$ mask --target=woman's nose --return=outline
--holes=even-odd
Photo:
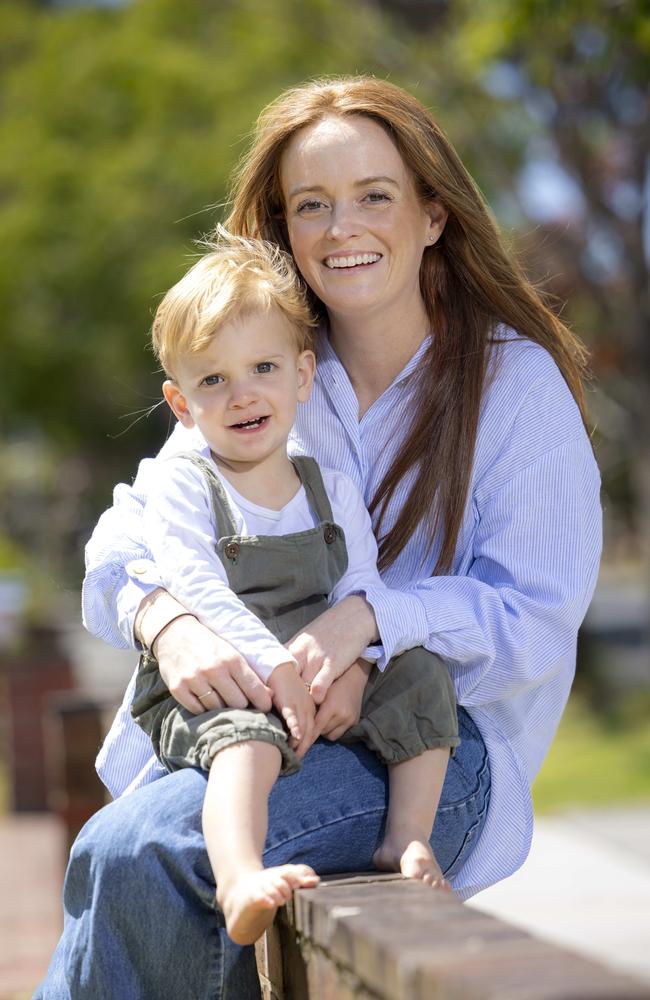
[[[353,205],[346,203],[339,203],[333,209],[330,215],[329,224],[327,230],[327,234],[328,238],[340,242],[359,234],[360,225],[358,217]]]

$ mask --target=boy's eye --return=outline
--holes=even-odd
[[[256,365],[255,368],[256,373],[262,374],[266,374],[271,372],[276,366],[271,362],[261,362]]]
[[[202,379],[201,385],[212,386],[218,384],[223,381],[223,376],[216,374],[212,375],[209,375]]]

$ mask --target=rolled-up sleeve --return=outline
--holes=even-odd
[[[600,478],[586,436],[580,435],[537,458],[480,503],[472,562],[466,576],[436,577],[418,581],[408,590],[421,601],[429,633],[424,646],[447,659],[456,685],[459,702],[467,706],[477,706],[508,698],[540,684],[555,671],[573,662],[577,632],[595,588],[601,548]]]
[[[156,459],[146,458],[140,462],[133,485],[118,484],[113,491],[113,506],[102,514],[85,549],[85,575],[82,588],[82,617],[84,625],[91,634],[114,646],[122,648],[138,648],[133,633],[135,617],[141,601],[162,583],[143,539],[143,513],[147,495],[156,476],[160,460],[204,444],[198,432],[185,430],[179,423]],[[127,566],[149,563],[146,573],[127,572]]]
[[[137,478],[132,488],[121,483],[114,491],[114,506],[102,515],[86,547],[86,571],[82,587],[82,616],[84,625],[93,635],[114,646],[124,648],[138,648],[132,632],[135,616],[142,600],[161,584],[160,577],[142,540],[142,517],[144,506],[144,494],[139,491]],[[139,571],[130,573],[126,570],[129,566]]]

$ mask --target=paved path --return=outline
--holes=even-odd
[[[50,957],[60,933],[62,921],[60,894],[65,862],[63,830],[57,818],[45,814],[27,814],[0,818],[0,1000],[28,1000],[45,973]]]
[[[537,820],[531,853],[524,867],[509,879],[476,896],[469,904],[545,938],[650,982],[650,807],[645,807],[591,811],[577,811]]]

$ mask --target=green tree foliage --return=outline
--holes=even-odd
[[[116,480],[130,480],[140,457],[157,452],[170,424],[163,407],[148,419],[135,419],[160,399],[160,376],[146,344],[152,314],[163,292],[184,272],[196,250],[194,240],[209,230],[220,217],[230,174],[261,108],[285,88],[315,74],[385,70],[375,54],[387,32],[382,14],[336,0],[196,0],[140,0],[114,7],[68,6],[5,0],[0,5],[0,347],[2,357],[0,407],[0,533],[14,537],[55,579],[80,577],[80,548]]]
[[[550,0],[487,0],[479,4],[458,0],[447,26],[450,54],[467,86],[489,91],[498,98],[480,135],[497,136],[505,161],[520,171],[523,164],[537,162],[537,173],[529,175],[529,185],[557,164],[575,188],[573,204],[544,221],[524,243],[531,271],[566,305],[565,316],[592,347],[599,388],[591,407],[597,427],[597,449],[609,498],[610,528],[616,512],[623,534],[633,535],[647,559],[650,555],[650,319],[650,231],[648,225],[650,134],[650,12],[643,0],[576,0],[568,5]],[[507,187],[511,201],[517,189],[515,176]]]
[[[551,0],[431,0],[382,0],[382,5],[415,30],[407,59],[394,48],[403,79],[428,91],[440,120],[448,122],[453,139],[473,173],[479,178],[502,224],[509,225],[529,272],[556,301],[565,318],[592,348],[597,388],[590,401],[597,449],[607,494],[608,538],[650,558],[650,299],[648,206],[650,191],[650,12],[644,0],[575,0],[569,4]],[[546,206],[539,211],[540,187],[545,189]],[[554,183],[559,204],[551,205]]]
[[[650,508],[649,448],[647,247],[643,243],[643,194],[647,198],[649,20],[642,0],[577,0],[569,5],[543,0],[368,0],[354,4],[339,0],[135,0],[114,8],[0,0],[0,277],[1,421],[4,437],[39,444],[13,446],[9,462],[0,450],[0,516],[27,543],[31,535],[24,511],[44,525],[53,509],[70,511],[64,537],[86,533],[116,479],[129,479],[139,456],[155,452],[169,425],[163,410],[128,426],[160,398],[160,377],[145,344],[152,314],[164,290],[183,273],[196,249],[192,243],[219,219],[230,175],[260,109],[283,89],[310,77],[342,72],[374,72],[406,86],[435,111],[502,221],[511,226],[538,277],[570,304],[565,314],[591,343],[604,390],[593,402],[603,430],[600,448],[612,495],[632,512]],[[555,159],[576,184],[578,207],[570,218],[540,223],[527,241],[519,233],[532,228],[520,172],[528,165]],[[57,470],[64,468],[66,487],[57,486]]]
[[[312,74],[373,68],[373,40],[380,34],[381,18],[359,15],[338,0],[270,0],[216,3],[205,0],[140,0],[116,9],[30,7],[18,2],[0,7],[3,66],[0,141],[4,152],[0,166],[0,339],[5,377],[2,402],[4,427],[11,433],[30,426],[46,433],[52,445],[84,451],[91,462],[100,448],[102,463],[126,452],[131,458],[155,447],[162,437],[160,422],[143,422],[121,438],[125,414],[146,407],[159,397],[159,378],[144,344],[152,313],[160,296],[188,265],[195,238],[213,226],[226,193],[228,177],[260,108],[286,87]]]

